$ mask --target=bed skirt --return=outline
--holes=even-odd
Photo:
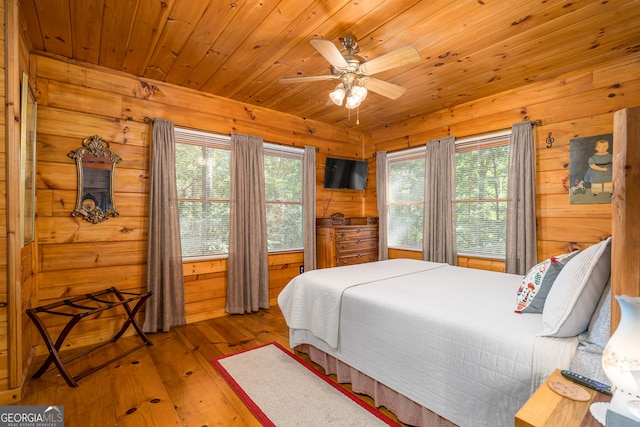
[[[456,427],[456,425],[382,384],[326,353],[308,344],[301,344],[294,349],[300,352],[307,354],[313,362],[321,366],[327,375],[335,374],[339,383],[350,383],[354,392],[371,396],[377,408],[383,406],[396,415],[401,422],[412,426],[435,427]]]

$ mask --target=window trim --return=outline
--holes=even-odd
[[[199,130],[181,127],[179,126],[174,126],[174,131],[175,143],[188,145],[208,147],[230,151],[231,147],[230,143],[231,139],[230,136]],[[209,260],[216,260],[228,258],[228,252],[221,254],[211,254],[187,256],[182,255],[182,262],[195,262]],[[227,201],[226,199],[200,199],[182,198],[178,197],[177,202],[183,201],[194,202],[200,201],[209,202],[220,202]],[[228,201],[230,203],[230,198]]]
[[[304,149],[292,146],[284,145],[277,144],[268,142],[263,142],[264,148],[264,155],[276,155],[272,153],[287,153],[291,155],[289,156],[283,155],[283,157],[290,157],[304,159]]]
[[[472,147],[480,143],[479,145],[489,144],[494,143],[496,139],[500,139],[502,141],[505,136],[510,136],[512,133],[511,129],[506,131],[486,134],[484,135],[467,137],[455,141],[456,149],[457,153],[459,149],[458,146],[461,146],[463,148],[466,146]],[[499,145],[509,145],[508,141],[507,144],[496,144]],[[509,139],[507,137],[507,142]]]
[[[482,148],[489,148],[501,146],[510,146],[511,129],[506,131],[491,133],[479,136],[468,137],[455,141],[455,153],[476,150]],[[492,254],[482,254],[462,252],[458,251],[458,256],[481,259],[496,260],[504,261],[506,258],[506,247],[504,256]],[[506,202],[508,207],[508,198],[488,199],[457,199],[454,194],[453,202],[457,209],[458,203],[485,203]]]
[[[302,209],[303,221],[304,221],[304,170],[304,149],[290,146],[264,142],[264,151],[263,156],[275,156],[292,159],[300,160],[302,168],[301,169],[302,174],[301,179],[301,199],[299,203],[287,201],[281,202],[268,202],[265,194],[265,205],[269,203],[276,204],[274,203],[281,204],[300,205]],[[268,250],[268,254],[284,253],[291,252],[297,252],[304,251],[304,239],[303,237],[302,246],[298,248],[274,249]],[[304,236],[304,228],[302,231]]]
[[[176,143],[210,147],[227,150],[231,151],[231,136],[220,134],[210,131],[197,130],[178,126],[174,126],[174,135],[176,138]],[[267,142],[263,142],[263,156],[277,156],[287,158],[299,159],[302,163],[302,180],[304,180],[304,148]],[[225,253],[223,254],[212,254],[189,256],[182,256],[183,262],[194,262],[210,260],[227,259],[229,254]],[[305,249],[301,247],[299,248],[290,248],[284,249],[268,250],[268,254],[274,254],[292,252],[299,252]],[[283,204],[300,204],[304,213],[304,185],[302,189],[303,193],[300,203],[294,202],[277,202]],[[201,199],[201,201],[219,202],[227,200],[215,199]],[[197,199],[190,199],[178,198],[177,201],[197,201]]]
[[[420,159],[424,159],[426,155],[426,144],[424,145],[404,150],[397,151],[387,154],[387,161],[385,166],[387,179],[389,180],[387,187],[386,203],[387,217],[389,219],[389,207],[392,205],[420,205],[424,206],[424,195],[422,201],[416,202],[391,202],[391,197],[390,168],[391,164]],[[422,251],[422,247],[418,248],[408,246],[388,244],[388,249],[393,249],[409,251]],[[389,233],[389,226],[387,226],[386,232]]]
[[[211,145],[223,149],[230,149],[231,136],[219,134],[175,126],[174,129],[174,137],[177,132],[183,134],[183,140],[179,141],[176,140],[176,143],[181,143],[202,146],[206,144],[194,138],[197,136],[201,137],[207,141],[206,145]]]

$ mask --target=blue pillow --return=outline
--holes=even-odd
[[[598,305],[591,319],[588,330],[578,336],[579,343],[574,356],[571,362],[569,369],[582,375],[595,380],[609,385],[611,384],[602,367],[602,355],[605,347],[610,337],[611,299],[610,282],[608,283],[602,295]]]

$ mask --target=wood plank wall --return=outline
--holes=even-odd
[[[39,336],[35,328],[30,325],[31,321],[26,314],[26,309],[37,304],[37,284],[36,280],[37,258],[35,238],[34,241],[26,244],[21,248],[20,255],[20,273],[21,325],[20,329],[21,333],[20,337],[21,341],[22,372],[19,373],[20,383],[27,374],[35,355],[35,345],[39,344]],[[35,89],[35,75],[29,75],[30,67],[29,63],[30,59],[29,46],[25,34],[21,32],[19,42],[19,64],[20,74],[24,73],[28,75],[29,84],[31,89]],[[21,400],[22,386],[12,394],[12,400]]]
[[[7,151],[12,150],[17,154],[20,146],[21,108],[20,90],[24,73],[29,74],[29,47],[24,34],[20,31],[17,20],[18,12],[18,1],[0,2],[0,18],[6,27],[6,33],[15,34],[15,38],[10,37],[11,44],[4,39],[5,31],[0,35],[2,48],[0,53],[3,66],[1,90],[2,94],[2,114],[0,119],[2,140],[0,147],[0,163],[1,167],[0,194],[1,225],[0,244],[2,249],[0,259],[0,404],[15,403],[21,399],[22,384],[34,354],[34,345],[37,339],[35,328],[25,327],[30,321],[24,310],[33,304],[37,287],[35,281],[35,243],[31,242],[23,246],[20,227],[15,233],[8,231],[7,223],[8,215],[14,214],[16,223],[19,219],[19,207],[15,202],[20,183],[17,170],[7,163]],[[13,198],[14,206],[8,209],[8,198]],[[6,127],[7,119],[13,124],[14,130]],[[10,179],[13,190],[9,196],[8,183]],[[15,240],[8,242],[8,234],[14,234]],[[15,267],[10,274],[8,269],[10,261]],[[33,80],[28,76],[29,85],[33,87]],[[3,93],[6,87],[12,92]],[[16,309],[9,309],[14,302]]]
[[[567,187],[569,144],[571,138],[612,132],[612,111],[640,103],[640,80],[634,72],[640,61],[636,52],[624,60],[565,76],[561,79],[531,85],[426,117],[411,120],[369,135],[355,134],[346,130],[228,101],[153,81],[144,81],[105,69],[91,68],[42,56],[32,56],[39,105],[37,161],[37,276],[39,303],[46,303],[59,298],[97,290],[113,284],[130,291],[142,291],[145,279],[148,175],[150,126],[143,121],[146,116],[168,118],[177,125],[227,134],[233,131],[262,136],[266,141],[298,146],[313,145],[319,149],[317,163],[317,216],[327,216],[339,211],[350,216],[376,215],[374,152],[415,146],[447,134],[462,136],[505,128],[525,118],[542,120],[543,125],[537,128],[538,142],[537,161],[539,248],[540,258],[599,241],[611,232],[610,205],[573,206],[568,203]],[[99,134],[124,161],[116,168],[116,203],[121,216],[96,225],[69,216],[75,203],[76,167],[66,153],[78,147],[83,137]],[[191,322],[223,314],[226,279],[226,259],[184,263],[187,320]],[[362,193],[322,189],[324,162],[328,155],[370,160],[368,189]],[[270,256],[271,294],[273,299],[285,283],[297,273],[302,261],[302,253],[287,253]],[[69,342],[69,348],[108,338],[119,318],[111,316],[80,324],[77,333]],[[480,260],[468,260],[468,265],[499,270],[494,263],[485,264]],[[555,140],[552,150],[544,148],[544,138],[551,131]],[[61,327],[52,320],[54,330]]]
[[[536,127],[536,166],[538,259],[542,259],[577,248],[583,248],[611,235],[611,204],[572,205],[569,201],[569,144],[571,139],[613,133],[613,113],[618,110],[640,104],[640,52],[630,52],[625,59],[567,74],[557,79],[522,86],[518,89],[387,127],[371,136],[372,144],[366,146],[366,156],[375,163],[374,152],[382,150],[392,151],[420,145],[430,140],[448,135],[462,137],[509,128],[515,123],[524,120],[542,120],[542,125]],[[500,263],[463,258],[461,265],[500,270]],[[375,197],[366,199],[365,211],[370,212],[375,206]],[[390,251],[390,257],[407,256],[404,251]],[[552,148],[546,148],[546,139],[551,134],[554,141]]]
[[[5,30],[0,33],[0,68],[1,72],[0,83],[0,107],[2,114],[0,114],[0,161],[1,168],[0,177],[0,390],[6,390],[8,387],[8,329],[7,306],[8,300],[7,277],[7,256],[6,249],[7,245],[6,232],[6,160],[5,156],[6,152],[6,137],[7,133],[6,126],[6,98],[5,87],[6,66],[5,49],[6,45],[5,34]],[[4,2],[0,2],[0,22],[5,23],[5,7]]]
[[[327,155],[362,158],[364,142],[361,136],[347,130],[225,100],[167,84],[139,79],[105,69],[91,68],[37,55],[33,59],[39,105],[37,129],[37,243],[39,304],[44,304],[60,298],[94,291],[113,285],[125,290],[139,292],[145,288],[149,171],[149,154],[151,127],[144,119],[158,117],[172,120],[175,125],[225,134],[237,132],[262,136],[265,141],[300,147],[311,145],[317,147],[318,215],[340,211],[353,216],[362,215],[364,192],[325,191],[322,187],[324,160]],[[109,142],[112,150],[122,158],[115,171],[115,202],[120,215],[97,225],[71,216],[76,196],[76,172],[74,162],[66,154],[80,146],[83,138],[96,134]],[[227,259],[184,262],[187,321],[192,322],[224,314],[227,277]],[[273,302],[282,287],[298,273],[304,259],[301,252],[270,255],[270,287]],[[102,318],[77,325],[77,333],[67,341],[70,348],[109,338],[120,317],[105,312]],[[62,327],[61,319],[49,319],[55,333]]]
[[[35,245],[31,243],[22,246],[22,236],[20,226],[20,208],[18,195],[21,184],[19,178],[18,159],[20,155],[21,123],[21,85],[24,78],[23,73],[28,73],[29,65],[29,51],[23,34],[19,31],[18,12],[18,2],[14,0],[0,3],[0,18],[5,29],[0,37],[2,72],[1,95],[2,101],[0,158],[1,171],[0,178],[0,211],[1,246],[0,265],[0,403],[14,403],[21,399],[21,386],[32,354],[35,331],[22,327],[28,320],[23,309],[33,301],[35,287],[33,261],[32,256]],[[5,34],[10,34],[9,38],[5,40]]]

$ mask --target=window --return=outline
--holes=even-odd
[[[176,150],[176,176],[178,191],[178,206],[183,257],[222,256],[228,254],[229,242],[230,188],[230,177],[231,155],[229,137],[198,131],[175,128]],[[304,150],[300,149],[264,143],[264,164],[268,251],[299,250],[303,248],[303,235],[302,170]]]
[[[303,249],[303,160],[304,150],[270,144],[265,144],[264,164],[266,213],[268,247],[269,251],[299,250]]]
[[[509,147],[509,131],[507,133],[456,141],[456,192],[455,196],[457,252],[462,255],[504,259],[506,240],[507,182]],[[387,159],[389,192],[387,205],[388,211],[388,246],[403,249],[422,250],[424,206],[425,149],[421,148],[388,154]]]
[[[227,254],[229,242],[230,148],[229,138],[197,131],[175,128],[176,150],[176,176],[178,196],[178,206],[180,221],[180,229],[183,257],[191,257]]]
[[[425,153],[424,146],[419,149],[395,153],[391,153],[387,156],[388,166],[389,193],[387,206],[388,210],[388,247],[422,250],[424,207]]]
[[[486,137],[466,140],[456,142],[456,232],[457,250],[458,254],[493,258],[505,258],[506,232],[507,188],[509,145],[508,146],[510,132]]]

